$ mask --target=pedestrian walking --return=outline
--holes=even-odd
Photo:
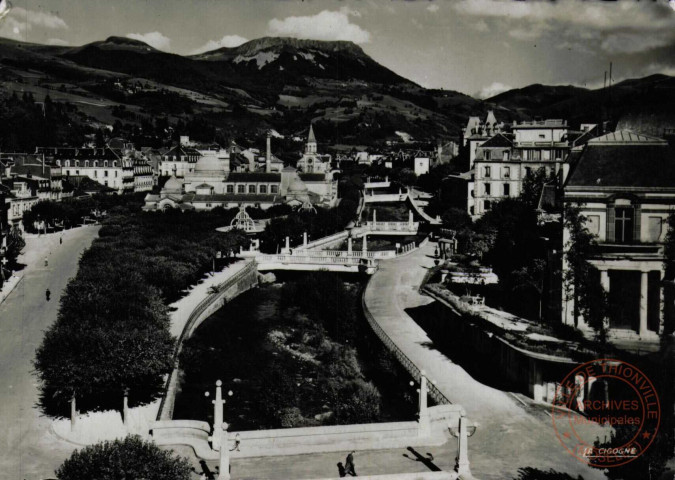
[[[48,265],[48,260],[46,256],[44,262],[46,268]]]
[[[355,469],[354,459],[353,455],[355,452],[354,450],[347,455],[344,467],[345,469],[345,473],[346,475],[357,476]]]
[[[60,240],[60,244],[64,243],[63,242],[63,236],[62,236],[58,239]]]
[[[46,297],[46,301],[49,301],[50,299],[51,293],[49,289],[47,289],[45,293]]]
[[[235,436],[234,445],[233,449],[229,450],[232,451],[240,451],[240,445],[241,441],[240,440],[240,436],[238,432]]]

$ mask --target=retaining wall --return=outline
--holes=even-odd
[[[207,318],[229,301],[258,284],[256,262],[252,261],[245,267],[217,287],[217,292],[212,293],[196,306],[190,315],[177,342],[174,354],[174,367],[167,379],[164,395],[160,403],[157,420],[171,420],[173,416],[173,411],[178,383],[179,363],[179,355],[184,341],[191,336],[194,330]]]

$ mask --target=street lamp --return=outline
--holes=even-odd
[[[459,424],[456,428],[449,423],[448,428],[452,436],[458,438],[458,451],[455,468],[459,475],[470,475],[470,463],[468,457],[468,438],[474,435],[477,429],[477,425],[470,425],[464,411],[460,412]]]

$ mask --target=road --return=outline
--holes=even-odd
[[[26,264],[23,279],[0,306],[0,376],[2,383],[0,394],[0,430],[2,434],[0,453],[0,479],[30,480],[54,477],[53,472],[75,448],[58,439],[50,430],[51,420],[43,416],[36,406],[38,398],[37,378],[33,375],[32,363],[35,351],[42,339],[44,330],[54,322],[57,316],[60,296],[69,279],[75,275],[80,254],[89,246],[98,233],[98,227],[89,226],[65,231],[63,244],[59,244],[59,234],[28,238],[26,247],[20,261]],[[45,299],[45,292],[48,287],[53,295],[49,303]],[[49,266],[44,266],[44,258],[49,259]]]
[[[424,330],[409,316],[406,310],[431,303],[432,299],[419,293],[418,289],[428,268],[432,267],[435,244],[430,243],[412,254],[392,260],[380,262],[380,268],[370,281],[365,294],[365,303],[375,319],[393,341],[419,369],[425,370],[428,377],[436,381],[439,389],[452,402],[464,406],[469,419],[479,425],[476,433],[469,441],[469,457],[473,475],[483,480],[499,480],[517,478],[519,468],[532,467],[545,471],[552,470],[571,475],[575,480],[579,474],[586,480],[605,478],[601,471],[590,468],[567,453],[556,437],[548,411],[528,399],[493,388],[478,381],[436,349]]]

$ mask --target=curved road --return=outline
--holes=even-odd
[[[547,410],[526,399],[521,403],[508,393],[483,384],[474,379],[459,365],[454,363],[433,347],[433,343],[426,333],[404,310],[432,303],[432,298],[419,294],[418,289],[428,269],[433,266],[433,255],[435,244],[429,243],[414,253],[393,260],[381,261],[379,270],[370,280],[365,293],[365,304],[375,320],[395,343],[417,367],[426,371],[428,378],[436,380],[438,389],[452,402],[464,406],[469,419],[479,425],[476,433],[469,441],[469,457],[472,473],[481,480],[499,480],[517,478],[519,468],[532,467],[547,471],[551,469],[569,474],[575,479],[579,474],[586,480],[606,478],[600,471],[588,467],[566,452],[556,437]]]
[[[69,279],[75,275],[80,256],[98,234],[98,227],[86,226],[64,232],[64,244],[59,244],[59,233],[27,238],[27,245],[20,260],[27,265],[24,270],[24,277],[0,307],[0,395],[0,479],[23,480],[34,480],[54,477],[54,470],[76,447],[59,440],[49,430],[51,420],[43,416],[36,406],[38,398],[37,378],[33,375],[32,363],[35,351],[42,339],[44,330],[56,320],[61,293]],[[53,295],[49,302],[45,302],[45,292],[48,287]],[[49,258],[49,267],[44,266],[45,257]]]

